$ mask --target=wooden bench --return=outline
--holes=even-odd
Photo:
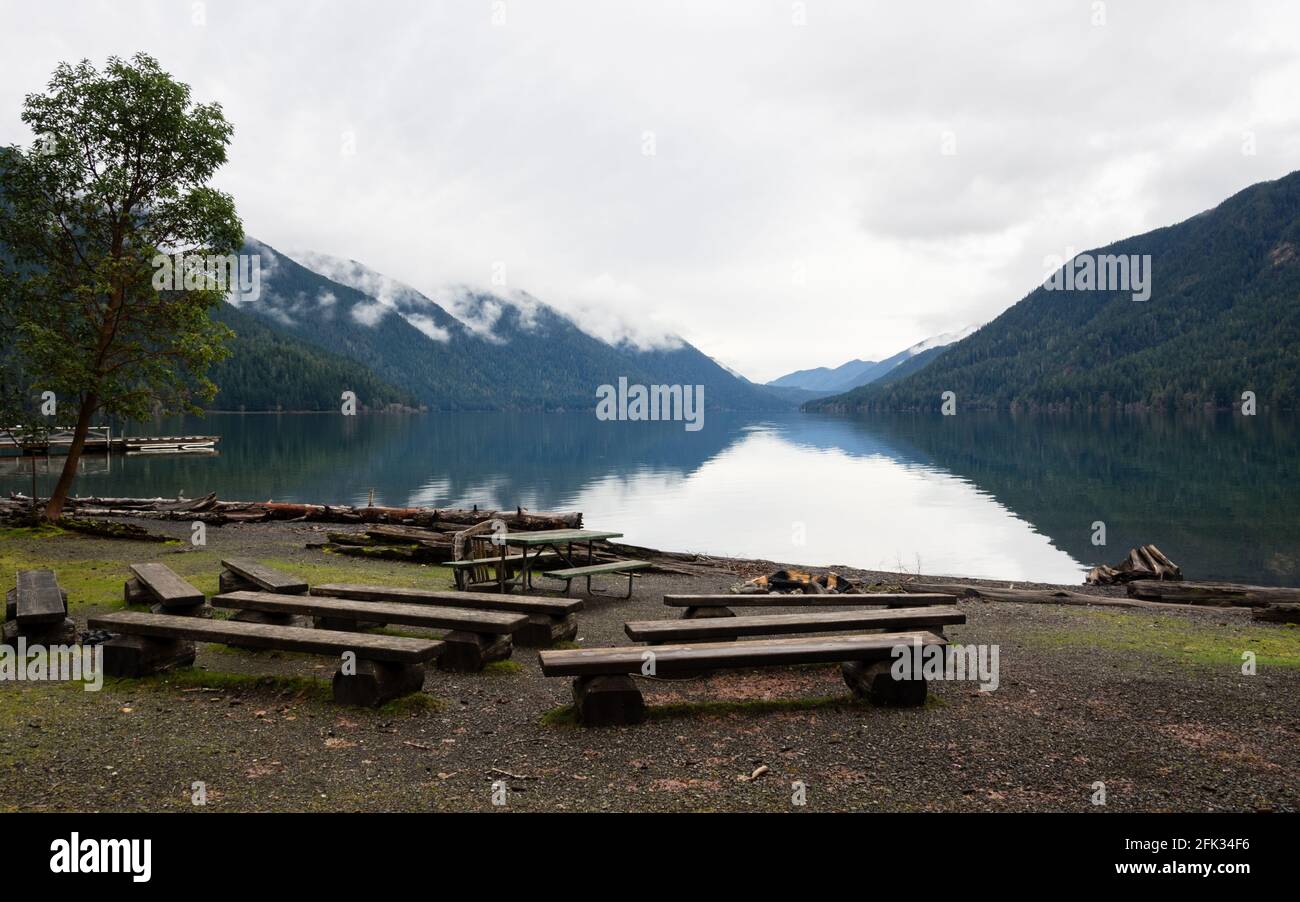
[[[374,706],[393,698],[419,691],[423,687],[425,662],[438,658],[445,646],[440,641],[292,627],[137,612],[116,612],[89,618],[89,627],[113,633],[116,637],[104,644],[103,672],[110,677],[138,677],[178,667],[192,666],[195,656],[195,641],[234,644],[245,646],[342,657],[340,667],[333,679],[333,697],[338,703]]]
[[[446,646],[438,659],[439,669],[462,672],[480,671],[488,662],[510,658],[512,651],[511,633],[527,625],[527,615],[513,613],[388,602],[363,601],[315,596],[303,596],[241,591],[213,596],[212,605],[221,608],[312,617],[317,628],[336,630],[355,630],[358,623],[378,621],[393,624],[451,630],[442,639]]]
[[[640,576],[638,571],[652,566],[650,562],[631,560],[596,564],[543,572],[544,576],[565,581],[565,593],[568,593],[573,579],[586,578],[586,590],[588,595],[602,595],[606,597],[631,598],[633,579]],[[590,581],[594,575],[626,573],[628,577],[628,588],[626,595],[616,596],[593,592]]]
[[[630,674],[664,677],[707,670],[829,663],[840,663],[843,678],[854,694],[881,704],[918,705],[924,703],[927,692],[925,679],[895,680],[890,670],[895,647],[946,645],[946,639],[925,630],[864,635],[770,639],[734,642],[664,645],[651,648],[640,646],[541,651],[538,656],[544,676],[573,676],[573,698],[578,719],[587,726],[638,723],[645,717],[644,701]]]
[[[515,570],[522,565],[526,555],[520,554],[508,554],[503,557],[488,557],[448,561],[446,565],[452,569],[457,589],[462,591],[477,585],[498,587],[503,577],[498,571],[504,565],[508,571],[504,576],[505,580],[513,578]],[[554,552],[544,552],[527,556],[528,562],[551,562],[559,556]],[[485,573],[490,570],[493,575],[487,576],[480,573],[480,578],[474,578],[475,571],[481,571]]]
[[[295,577],[248,559],[227,559],[220,561],[223,569],[220,575],[219,585],[221,592],[246,591],[265,591],[279,594],[300,595],[308,593],[308,584],[299,578]]]
[[[519,613],[527,616],[527,624],[513,633],[514,642],[525,646],[544,647],[555,642],[572,640],[577,634],[577,613],[583,606],[581,599],[550,597],[533,597],[511,594],[472,592],[351,584],[324,584],[311,588],[311,596],[324,596],[366,601],[386,601],[415,604],[449,605],[454,607]]]
[[[691,595],[664,595],[664,604],[671,607],[685,607],[682,618],[725,617],[735,616],[732,607],[806,607],[883,605],[887,607],[921,607],[939,604],[955,604],[957,598],[952,594],[929,593],[830,593],[822,594],[740,593],[736,594]]]
[[[159,563],[132,564],[130,568],[134,576],[124,583],[124,599],[127,604],[150,604],[154,613],[164,613],[182,616],[211,616],[211,608],[205,604],[206,600],[204,594],[179,576],[167,566]]]
[[[76,641],[76,625],[67,615],[67,593],[59,587],[55,574],[51,569],[18,570],[15,587],[6,594],[5,621],[0,637],[4,644],[14,644],[20,636],[26,638],[29,644],[64,644]]]
[[[805,613],[744,616],[716,619],[629,621],[623,627],[631,640],[657,644],[677,642],[734,640],[740,637],[843,631],[882,630],[928,630],[942,636],[943,626],[966,623],[966,615],[955,606],[932,606],[921,608],[897,609],[830,610],[810,611]]]

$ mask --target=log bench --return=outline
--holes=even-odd
[[[150,604],[152,613],[163,613],[181,616],[211,616],[211,607],[206,604],[205,595],[165,565],[157,563],[143,563],[129,566],[134,576],[124,583],[124,599],[127,604]]]
[[[303,580],[248,559],[223,559],[219,582],[220,593],[228,593],[241,591],[266,592],[283,595],[304,595],[308,593],[308,584]],[[311,624],[308,618],[297,614],[252,610],[240,610],[231,619],[242,622],[260,623],[283,626],[307,627]],[[379,623],[358,624],[359,629],[383,626]]]
[[[221,564],[223,569],[220,575],[219,584],[221,592],[246,591],[262,591],[280,594],[299,595],[308,593],[308,584],[299,578],[282,572],[248,559],[222,559]]]
[[[14,644],[20,636],[26,638],[29,644],[69,644],[76,641],[77,634],[75,622],[67,616],[67,593],[59,586],[54,571],[46,569],[18,570],[15,587],[6,594],[5,621],[0,637],[4,644]]]
[[[531,597],[514,594],[472,592],[353,584],[324,584],[311,588],[311,595],[344,598],[367,602],[380,601],[416,604],[448,605],[452,607],[512,612],[527,615],[527,624],[513,633],[514,643],[525,646],[544,647],[556,642],[572,640],[577,634],[577,612],[584,607],[580,598]]]
[[[922,607],[939,604],[955,604],[956,596],[950,594],[930,593],[865,593],[861,594],[839,593],[813,594],[751,593],[733,594],[687,595],[664,595],[664,605],[685,608],[682,619],[735,616],[732,607],[805,607],[882,605],[888,607]]]
[[[544,676],[572,676],[574,704],[579,722],[591,726],[639,723],[645,717],[644,699],[630,675],[642,673],[663,678],[708,670],[829,663],[840,663],[842,676],[854,694],[879,704],[920,705],[928,693],[925,679],[895,680],[891,673],[893,649],[899,646],[945,646],[946,639],[925,630],[864,635],[770,639],[716,643],[615,647],[540,651],[539,659]]]
[[[514,613],[389,602],[363,601],[316,596],[303,596],[241,591],[213,596],[212,603],[214,607],[312,618],[317,629],[352,631],[361,623],[377,621],[393,624],[450,630],[442,639],[445,646],[436,663],[440,669],[459,672],[481,671],[488,662],[510,658],[512,651],[511,633],[527,625],[527,615]]]
[[[678,642],[735,640],[742,637],[842,631],[885,630],[927,630],[943,637],[943,626],[966,623],[966,615],[954,605],[901,609],[822,610],[791,614],[772,614],[710,619],[628,621],[623,628],[630,639],[653,645]]]
[[[637,571],[653,566],[648,561],[627,560],[581,566],[557,570],[543,571],[544,576],[565,581],[565,594],[567,595],[573,579],[586,578],[586,590],[588,595],[600,595],[606,597],[631,598],[633,579],[641,576]],[[627,594],[619,596],[593,592],[590,582],[593,576],[605,574],[618,574],[626,573],[628,580]]]
[[[192,664],[195,657],[195,642],[236,643],[242,646],[343,657],[332,683],[334,701],[344,704],[375,706],[393,698],[419,691],[423,687],[425,663],[438,657],[445,647],[442,641],[318,630],[314,629],[139,612],[116,612],[89,618],[89,627],[113,633],[115,638],[104,644],[103,672],[110,677],[138,677]]]

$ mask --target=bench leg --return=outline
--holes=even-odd
[[[310,621],[307,617],[298,615],[247,610],[240,610],[229,619],[233,621],[281,626],[306,627],[310,625]],[[228,647],[253,651],[265,651],[265,647],[257,646],[243,645],[236,641],[231,641],[226,643]]]
[[[103,666],[105,674],[110,677],[140,677],[176,668],[192,666],[196,653],[195,643],[190,641],[131,635],[119,635],[103,645]]]
[[[152,598],[145,589],[141,581],[137,578],[132,578],[124,581],[123,597],[126,605],[141,605],[152,603]]]
[[[736,616],[730,608],[723,606],[714,607],[696,606],[689,606],[684,609],[680,619],[706,619],[713,618],[732,617]]]
[[[360,659],[355,662],[356,673],[345,675],[341,669],[334,675],[332,685],[334,702],[341,704],[368,707],[376,707],[389,700],[420,691],[424,684],[425,670],[423,663],[403,664]]]
[[[607,726],[636,724],[645,720],[645,707],[642,695],[632,678],[626,675],[577,676],[573,682],[574,705],[578,721],[587,726]]]
[[[206,602],[197,605],[168,607],[160,603],[155,603],[150,606],[151,613],[179,616],[196,617],[211,620],[214,616],[214,608]]]
[[[334,617],[312,617],[312,624],[317,629],[351,632],[358,632],[366,630],[380,628],[386,624],[379,622],[363,621]]]
[[[437,662],[438,669],[453,672],[472,672],[481,671],[487,663],[510,658],[513,646],[510,634],[495,635],[453,631],[442,637],[445,647]]]
[[[260,586],[247,580],[235,573],[223,568],[219,575],[219,588],[222,593],[226,593],[238,591],[251,591],[258,592],[263,591]]]
[[[634,572],[627,572],[628,585],[626,594],[620,595],[613,593],[596,592],[592,588],[591,582],[593,577],[589,574],[586,578],[586,583],[587,595],[594,597],[601,597],[619,599],[621,600],[630,598],[632,594],[633,579],[640,575]]]
[[[843,663],[841,669],[844,680],[856,697],[868,699],[876,705],[899,706],[918,706],[925,703],[927,695],[927,681],[923,679],[896,680],[891,672],[893,660],[883,660],[871,662],[852,661]]]
[[[285,613],[266,612],[253,610],[240,610],[230,618],[232,621],[282,626],[305,627],[311,622],[304,616]]]
[[[16,648],[19,637],[25,638],[28,646],[41,645],[48,647],[55,645],[73,645],[78,643],[78,630],[75,621],[70,618],[65,618],[57,623],[37,624],[20,627],[16,620],[12,619],[7,620],[0,629],[0,645],[8,645]]]
[[[572,614],[560,616],[541,614],[534,614],[528,616],[528,623],[513,634],[513,640],[517,645],[529,647],[547,647],[556,642],[572,640],[576,635],[578,627],[576,615]]]

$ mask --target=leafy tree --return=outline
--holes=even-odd
[[[153,58],[140,53],[128,61],[111,57],[102,73],[88,62],[58,65],[45,92],[26,96],[22,119],[38,137],[31,149],[9,147],[0,170],[0,242],[8,251],[8,303],[16,309],[15,349],[25,363],[27,381],[38,390],[53,390],[62,403],[75,398],[75,434],[44,515],[57,520],[73,482],[89,426],[98,413],[138,419],[160,411],[199,411],[195,402],[212,397],[216,387],[204,375],[209,364],[223,356],[230,331],[210,318],[209,310],[224,298],[224,289],[207,277],[154,288],[158,254],[230,255],[241,246],[244,234],[231,197],[205,184],[225,160],[232,129],[218,104],[194,104],[189,87],[172,79]]]

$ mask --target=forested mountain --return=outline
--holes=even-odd
[[[507,297],[461,289],[448,292],[445,301],[455,311],[360,264],[318,254],[300,255],[313,270],[260,242],[250,241],[243,251],[260,255],[262,276],[260,293],[254,298],[236,298],[241,313],[274,324],[282,333],[365,366],[381,382],[434,409],[492,410],[587,409],[594,407],[596,387],[626,377],[631,384],[704,384],[706,408],[741,410],[779,409],[793,404],[732,375],[685,341],[663,350],[641,350],[627,343],[611,345],[582,331],[571,319],[523,292]]]
[[[382,381],[365,367],[349,359],[314,347],[285,333],[281,328],[226,303],[211,314],[235,332],[236,337],[228,344],[232,355],[212,366],[208,375],[220,388],[208,408],[215,410],[270,410],[311,411],[340,409],[342,391],[354,391],[361,406],[374,409],[391,404],[413,406],[417,403],[412,395]]]
[[[898,381],[873,384],[804,405],[808,410],[938,410],[943,391],[955,392],[960,407],[1028,409],[1227,407],[1241,403],[1242,392],[1253,391],[1261,407],[1295,408],[1300,372],[1300,176],[1300,172],[1241,191],[1213,209],[1179,223],[1080,255],[1151,255],[1150,299],[1135,302],[1133,290],[1087,290],[1039,287],[978,332],[952,346],[918,372]]]

